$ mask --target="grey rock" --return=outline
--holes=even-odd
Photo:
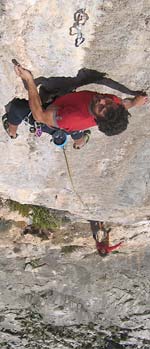
[[[67,255],[61,252],[61,247],[42,244],[35,246],[30,243],[19,242],[20,249],[15,250],[11,234],[4,237],[6,231],[1,233],[0,274],[0,346],[4,349],[13,348],[26,349],[50,348],[67,349],[73,348],[150,349],[149,292],[150,285],[149,270],[149,178],[150,174],[149,139],[150,130],[149,117],[149,105],[137,109],[133,109],[128,129],[121,135],[108,138],[93,128],[91,140],[86,147],[76,153],[69,140],[66,151],[76,193],[71,185],[62,151],[49,142],[49,137],[45,135],[38,139],[29,133],[27,126],[22,125],[19,130],[19,137],[14,141],[8,138],[1,126],[0,133],[1,165],[0,178],[0,196],[24,203],[31,203],[68,211],[85,219],[94,219],[126,224],[125,230],[121,225],[115,232],[115,239],[125,238],[127,246],[118,253],[114,254],[102,260],[94,249],[87,253],[79,250]],[[78,48],[74,48],[74,41],[68,34],[73,18],[73,13],[85,5],[82,1],[57,1],[17,0],[7,0],[0,3],[1,28],[0,32],[1,52],[0,76],[1,80],[0,113],[4,114],[4,106],[14,97],[28,97],[20,80],[13,73],[11,59],[15,58],[32,72],[34,77],[45,76],[74,76],[81,67],[93,68],[101,71],[108,72],[109,76],[135,90],[144,89],[149,93],[149,72],[150,6],[148,1],[104,1],[86,2],[86,8],[90,18],[84,29],[85,43]],[[42,268],[34,268],[31,273],[24,270],[26,258],[39,258],[43,263]],[[111,90],[90,84],[87,88],[105,92]]]
[[[70,141],[67,146],[67,156],[76,192],[80,195],[81,201],[75,193],[70,182],[62,150],[56,149],[54,145],[49,143],[49,136],[44,135],[38,140],[28,132],[28,128],[23,125],[19,129],[20,136],[14,141],[10,140],[1,129],[1,157],[0,192],[3,197],[8,197],[23,203],[33,203],[61,210],[67,210],[84,218],[98,219],[124,223],[139,221],[147,216],[149,209],[149,106],[132,110],[132,117],[127,131],[120,135],[108,138],[93,128],[91,140],[87,146],[79,152],[75,152]],[[27,97],[19,78],[15,77],[10,59],[15,57],[32,71],[35,77],[40,75],[47,76],[74,75],[81,66],[108,72],[110,76],[134,89],[149,89],[149,28],[148,30],[150,8],[148,4],[142,5],[142,0],[134,5],[126,1],[122,4],[114,0],[92,4],[87,1],[87,11],[91,17],[86,24],[85,32],[86,42],[79,48],[74,48],[72,38],[68,34],[68,29],[73,18],[73,14],[81,4],[70,0],[66,15],[66,5],[53,1],[50,6],[48,1],[44,0],[41,4],[37,1],[18,2],[17,8],[11,0],[0,7],[6,10],[2,12],[1,65],[2,88],[1,95],[1,113],[3,113],[3,105],[7,104],[15,95]],[[108,89],[97,86],[90,85],[86,88],[95,88],[100,91],[108,91]]]
[[[149,334],[150,326],[148,305],[150,301],[149,296],[149,247],[142,249],[139,256],[139,250],[132,254],[127,251],[123,253],[113,254],[103,259],[96,253],[81,257],[72,254],[68,257],[63,255],[56,249],[48,249],[43,256],[43,261],[47,260],[43,268],[37,268],[35,273],[26,273],[21,266],[21,258],[7,258],[6,251],[1,250],[1,284],[0,289],[1,293],[0,310],[0,345],[5,344],[4,348],[8,345],[13,347],[30,348],[37,347],[46,348],[50,345],[54,348],[60,345],[60,348],[80,347],[83,348],[89,345],[93,348],[105,347],[118,348],[144,348],[144,345],[150,346],[150,339]],[[35,252],[37,258],[40,250]],[[6,287],[11,284],[13,288]],[[5,260],[5,267],[3,264]]]

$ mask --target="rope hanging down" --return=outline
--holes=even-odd
[[[90,213],[90,210],[87,204],[85,203],[84,202],[78,192],[77,192],[75,187],[74,184],[72,177],[72,175],[70,169],[70,168],[67,157],[65,147],[62,147],[65,160],[68,173],[69,178],[74,192],[78,198],[79,200],[82,204],[84,208],[86,208]]]

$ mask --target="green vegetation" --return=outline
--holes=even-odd
[[[9,200],[7,200],[6,204],[9,206],[10,210],[14,211],[18,211],[20,215],[22,215],[24,217],[31,217],[32,221],[32,225],[39,229],[52,230],[58,229],[60,226],[62,222],[62,218],[58,216],[58,214],[57,213],[42,206],[29,205],[25,204],[21,204],[15,201]]]
[[[50,229],[54,230],[60,227],[61,223],[61,222],[60,218],[56,217],[56,215],[52,214],[47,208],[35,206],[33,207],[32,216],[32,224],[39,228],[44,229]]]
[[[0,343],[0,348],[4,349],[7,348],[8,348],[8,343],[5,341],[4,341]]]
[[[79,249],[81,247],[77,245],[66,245],[61,248],[61,252],[65,254],[74,252],[75,251]]]

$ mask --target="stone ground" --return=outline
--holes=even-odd
[[[40,238],[29,235],[22,236],[22,230],[26,222],[23,217],[3,209],[3,215],[5,212],[5,220],[1,218],[0,243],[0,290],[1,294],[0,303],[0,347],[13,349],[38,348],[87,348],[109,348],[113,349],[134,348],[148,349],[150,345],[150,313],[149,306],[150,302],[149,293],[150,284],[149,267],[149,256],[150,222],[145,222],[130,226],[121,226],[111,225],[111,245],[124,239],[124,245],[117,251],[104,258],[100,257],[96,250],[89,223],[85,221],[80,222],[75,216],[50,235],[49,240],[43,242]]]
[[[0,243],[0,347],[4,349],[36,349],[40,348],[73,349],[100,349],[150,349],[150,305],[149,293],[150,285],[149,262],[150,228],[149,222],[150,216],[149,191],[150,164],[149,139],[150,130],[149,115],[149,105],[133,110],[128,129],[118,137],[108,138],[96,130],[92,130],[91,142],[79,152],[75,152],[69,140],[67,147],[67,154],[76,191],[81,195],[84,206],[72,189],[61,150],[55,148],[46,135],[38,139],[29,133],[27,126],[21,125],[19,135],[15,142],[8,138],[1,126],[0,131],[1,168],[0,177],[0,196],[21,202],[41,205],[59,210],[65,210],[83,218],[82,223],[80,218],[51,235],[49,241],[42,241],[36,237],[29,236],[21,237],[21,231],[25,223],[19,215],[12,216],[7,212],[1,212],[1,217],[7,222],[1,222]],[[4,107],[13,97],[28,97],[20,81],[13,72],[11,59],[15,58],[34,73],[34,77],[45,76],[74,76],[80,68],[85,67],[107,72],[111,78],[115,79],[133,89],[144,89],[149,93],[149,75],[150,7],[149,0],[130,1],[126,0],[79,1],[33,0],[22,1],[6,0],[0,2],[0,15],[1,25],[0,32],[1,54],[0,73],[1,80],[0,113],[4,114]],[[87,219],[105,220],[112,225],[112,244],[124,239],[124,245],[116,252],[103,259],[97,254]],[[82,7],[86,7],[89,19],[84,27],[85,43],[79,48],[74,47],[74,38],[69,36],[69,28],[73,23],[73,13]],[[111,91],[97,86],[87,86],[98,91]]]

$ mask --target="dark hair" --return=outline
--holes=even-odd
[[[127,128],[128,122],[128,116],[131,114],[125,108],[123,105],[119,105],[117,109],[111,108],[110,107],[103,118],[95,118],[95,120],[98,126],[98,129],[102,132],[104,132],[107,136],[111,136],[116,135],[122,132]]]

